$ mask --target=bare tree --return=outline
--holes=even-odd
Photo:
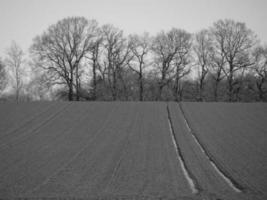
[[[182,100],[183,88],[183,84],[181,83],[181,79],[190,73],[190,68],[188,68],[191,47],[192,45],[191,38],[191,34],[183,30],[179,29],[172,29],[171,31],[175,38],[176,44],[177,52],[173,59],[174,80],[174,84],[173,91],[175,99],[175,101],[180,101]]]
[[[209,71],[211,76],[215,83],[214,84],[213,92],[214,100],[217,101],[218,99],[218,91],[220,82],[225,78],[225,75],[223,71],[223,68],[226,62],[225,59],[224,54],[220,52],[218,55],[215,51],[211,59],[212,61],[210,65]]]
[[[5,67],[5,65],[2,61],[0,57],[0,95],[1,93],[4,89],[6,85],[7,81],[7,77]]]
[[[91,57],[89,58],[92,62],[93,81],[93,92],[92,99],[95,100],[97,99],[97,69],[99,69],[99,68],[100,46],[102,42],[102,37],[99,37],[93,44],[91,52]]]
[[[48,73],[41,68],[40,67],[36,67],[37,63],[31,61],[27,64],[29,65],[31,70],[30,73],[30,81],[26,84],[25,88],[27,88],[26,91],[27,92],[29,97],[34,100],[46,100],[51,99],[51,90],[53,85],[47,74]]]
[[[238,82],[235,78],[236,73],[243,68],[246,68],[251,65],[249,54],[250,54],[251,50],[255,43],[255,36],[251,30],[247,28],[244,23],[236,22],[232,20],[218,20],[214,25],[212,30],[215,37],[216,45],[217,50],[221,52],[224,56],[227,63],[222,69],[227,79],[228,85],[228,100],[233,102],[234,90],[234,86],[238,84]]]
[[[68,87],[68,98],[71,102],[73,99],[73,87],[76,86],[76,100],[79,100],[79,89],[80,69],[81,63],[92,47],[92,41],[96,35],[95,31],[97,27],[97,23],[93,20],[89,21],[82,17],[70,17],[59,21],[54,25],[50,26],[47,31],[42,34],[42,35],[35,38],[34,43],[31,48],[32,53],[42,62],[42,67],[51,74],[56,84],[62,84]]]
[[[141,102],[145,99],[162,100],[172,100],[181,101],[185,97],[191,100],[209,100],[212,95],[216,102],[222,94],[226,94],[229,101],[241,100],[245,94],[252,94],[254,99],[257,93],[257,99],[263,100],[266,96],[266,47],[257,48],[252,54],[256,40],[255,34],[242,23],[231,20],[219,20],[209,29],[198,32],[193,43],[192,35],[184,30],[174,28],[166,32],[162,31],[152,38],[146,33],[142,35],[132,35],[126,38],[122,30],[108,24],[99,28],[95,20],[89,21],[82,17],[70,17],[61,20],[51,26],[42,34],[34,39],[31,49],[35,67],[40,69],[41,73],[36,75],[28,85],[28,92],[32,92],[36,98],[47,98],[46,91],[57,88],[62,97],[67,98],[71,101],[80,99],[131,100],[138,98]],[[14,70],[14,79],[16,79],[16,85],[17,101],[22,98],[21,91],[22,79]],[[199,74],[197,81],[186,79],[193,66],[197,66]],[[90,81],[90,99],[83,87],[85,82],[84,75],[89,71]],[[14,62],[7,62],[6,66],[19,66]],[[245,84],[250,85],[253,81],[253,93]],[[247,77],[249,68],[254,76]],[[2,83],[1,74],[3,70],[0,65],[0,84]],[[18,53],[13,57],[23,57]],[[62,87],[52,87],[56,84]],[[11,53],[7,56],[11,58]]]
[[[161,98],[163,88],[172,80],[171,77],[171,70],[172,62],[180,47],[180,42],[177,38],[177,29],[172,29],[172,30],[166,33],[162,31],[161,33],[157,34],[157,35],[154,39],[152,45],[152,51],[154,52],[154,56],[155,56],[154,62],[158,69],[160,74],[158,85],[159,87],[158,95],[157,99],[160,100]]]
[[[125,83],[123,79],[123,68],[128,64],[131,59],[130,54],[130,46],[126,39],[123,35],[123,32],[120,30],[111,25],[105,25],[102,27],[103,41],[105,50],[104,61],[104,71],[107,71],[107,77],[110,88],[112,95],[112,99],[117,101],[119,89],[119,80],[122,85],[125,94],[127,99],[127,89]]]
[[[139,91],[139,101],[143,101],[144,97],[143,98],[144,88],[144,70],[146,66],[146,64],[145,60],[147,55],[148,55],[151,43],[151,40],[148,33],[144,33],[144,34],[140,36],[136,35],[132,35],[129,37],[130,43],[130,49],[134,57],[134,58],[131,63],[129,61],[128,65],[132,71],[133,71],[138,75]]]
[[[194,50],[196,57],[196,66],[197,64],[199,75],[198,73],[199,78],[198,85],[198,91],[199,95],[198,99],[202,102],[204,97],[203,94],[204,88],[206,75],[208,74],[210,66],[211,66],[212,60],[214,54],[213,43],[212,38],[208,30],[205,29],[197,33],[195,37],[195,41]]]
[[[23,71],[22,67],[23,61],[23,56],[24,54],[22,50],[18,45],[17,43],[13,41],[11,45],[7,50],[5,62],[8,67],[10,67],[11,70],[9,71],[11,72],[15,82],[15,86],[14,86],[16,93],[16,102],[19,102],[19,98],[23,83],[22,77],[23,75]]]
[[[256,92],[257,90],[259,100],[262,101],[264,100],[264,95],[267,94],[267,84],[266,86],[267,80],[267,47],[258,46],[255,50],[254,49],[253,55],[255,59],[255,64],[251,67],[252,71],[255,76],[256,88]]]

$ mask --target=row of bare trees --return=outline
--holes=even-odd
[[[216,22],[209,28],[193,34],[181,29],[174,28],[166,32],[162,31],[153,37],[146,33],[139,35],[130,35],[126,37],[121,30],[109,24],[101,26],[94,20],[88,20],[82,17],[68,17],[51,26],[42,34],[34,39],[33,44],[30,49],[31,67],[39,73],[29,82],[28,87],[47,92],[41,89],[43,85],[52,90],[71,101],[76,100],[171,100],[179,101],[184,100],[211,101],[242,101],[241,94],[254,96],[246,99],[263,101],[267,99],[267,47],[260,44],[255,35],[245,24],[231,20],[220,20]],[[21,86],[19,72],[22,59],[22,51],[13,46],[10,50],[5,61],[1,66],[7,65],[15,69],[16,88],[18,93]],[[38,82],[39,87],[31,87]]]

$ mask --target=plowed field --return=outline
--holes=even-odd
[[[150,102],[97,102],[93,103],[83,102],[42,102],[37,103],[0,103],[0,199],[13,199],[17,198],[30,199],[162,199],[241,199],[266,199],[267,175],[267,104],[178,103]]]

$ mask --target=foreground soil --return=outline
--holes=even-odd
[[[38,102],[17,104],[9,103],[0,103],[0,199],[7,199],[104,199],[222,199],[266,199],[267,139],[267,104],[180,103],[128,102],[89,102]],[[231,182],[229,183],[220,173],[226,176]]]

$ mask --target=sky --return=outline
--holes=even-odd
[[[162,30],[170,30],[172,27],[184,29],[192,33],[211,26],[217,20],[227,18],[246,23],[248,27],[256,33],[263,44],[267,44],[267,10],[267,0],[0,0],[0,57],[4,56],[7,48],[9,47],[12,41],[16,41],[26,53],[32,42],[33,38],[38,35],[42,34],[50,25],[54,24],[59,20],[69,16],[83,16],[89,19],[96,19],[100,25],[110,23],[122,29],[127,34],[148,32],[153,35]]]

